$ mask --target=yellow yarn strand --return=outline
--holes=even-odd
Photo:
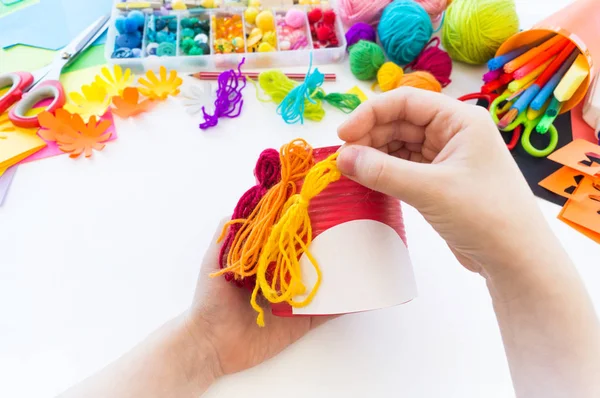
[[[313,166],[306,176],[300,192],[290,197],[283,208],[281,217],[273,227],[266,243],[263,247],[259,259],[257,271],[257,281],[251,297],[251,305],[258,312],[257,325],[264,327],[264,310],[256,303],[259,290],[270,303],[279,303],[286,302],[293,307],[299,308],[308,305],[313,299],[318,290],[321,283],[321,272],[317,262],[308,249],[312,241],[312,227],[308,211],[310,201],[324,190],[331,183],[341,179],[341,174],[336,165],[337,153]],[[313,288],[303,300],[297,302],[294,298],[307,292],[302,280],[299,258],[305,253],[315,269],[317,276],[317,280]],[[275,262],[275,269],[272,274],[273,278],[270,282],[266,279],[269,266]]]
[[[297,82],[290,80],[281,70],[271,70],[260,73],[258,80],[260,86],[275,104],[280,104],[283,100],[298,84]],[[322,101],[318,99],[313,99],[314,103],[305,99],[304,104],[304,117],[310,120],[317,121],[321,121],[325,115],[325,111],[322,106]]]

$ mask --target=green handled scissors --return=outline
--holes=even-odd
[[[522,125],[524,129],[521,137],[521,144],[524,150],[531,156],[541,158],[550,155],[556,148],[558,144],[558,132],[554,124],[551,124],[547,132],[550,138],[548,146],[542,149],[535,148],[531,142],[531,136],[543,116],[543,113],[538,117],[531,121],[527,116],[527,112],[521,112],[513,122],[501,131],[513,131],[517,126]],[[494,122],[498,125],[499,119],[498,115],[503,113],[510,108],[512,102],[507,102],[499,109],[499,105],[515,93],[513,93],[507,90],[495,99],[490,106],[490,113]]]

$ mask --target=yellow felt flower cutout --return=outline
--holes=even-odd
[[[92,116],[101,117],[106,113],[111,101],[111,97],[109,97],[106,89],[102,86],[94,82],[92,84],[82,86],[82,92],[73,92],[69,94],[69,102],[64,107],[64,109],[71,113],[80,115],[86,123]]]
[[[157,100],[165,100],[169,95],[174,96],[178,95],[180,92],[179,88],[183,82],[175,70],[170,71],[167,76],[167,69],[161,65],[158,77],[153,71],[148,71],[146,74],[146,79],[140,77],[139,82],[143,87],[138,88],[140,92],[147,97]]]
[[[108,67],[103,67],[101,70],[101,75],[97,75],[95,79],[95,83],[103,87],[107,91],[107,95],[111,98],[114,96],[121,96],[126,88],[132,86],[133,78],[131,70],[127,68],[124,73],[120,65],[115,65],[112,74]]]

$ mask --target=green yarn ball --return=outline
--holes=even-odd
[[[442,43],[444,48],[453,60],[477,65],[485,63],[495,56],[496,52],[502,43],[519,31],[519,21],[514,0],[454,0],[446,11],[442,34]]]
[[[349,48],[349,59],[351,72],[358,80],[371,80],[375,78],[378,71],[385,61],[385,56],[382,48],[378,44],[368,41],[362,40]]]

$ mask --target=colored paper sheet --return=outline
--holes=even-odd
[[[585,177],[585,174],[564,165],[561,169],[539,182],[539,185],[548,190],[567,199],[571,198],[578,186]]]
[[[366,95],[358,86],[355,86],[353,87],[346,92],[349,94],[353,94],[357,95],[361,102],[361,103],[367,101],[367,99],[368,99]]]
[[[568,201],[560,215],[563,218],[584,228],[600,234],[600,186],[595,185],[593,179],[589,177],[585,177],[578,186],[575,193],[576,198],[572,199]]]
[[[31,134],[31,131],[24,129],[16,129],[15,131],[9,132],[4,132],[0,133],[0,169],[5,169],[16,164],[20,161],[39,151],[46,146],[46,142],[35,134]]]
[[[14,166],[6,170],[2,176],[0,176],[0,205],[1,207],[3,203],[11,183],[18,167]]]
[[[564,147],[551,154],[548,158],[553,161],[581,172],[587,175],[593,176],[600,173],[600,146],[594,144],[584,140],[580,139],[573,141]]]
[[[23,71],[33,72],[46,66],[51,63],[57,51],[48,50],[27,46],[19,45],[4,50],[0,48],[0,73]],[[76,58],[74,62],[63,69],[63,73],[71,72],[99,65],[105,64],[104,51],[104,45],[96,45],[90,47]]]
[[[26,7],[39,3],[40,0],[23,0],[16,3],[7,5],[3,4],[4,3],[0,1],[0,18],[1,18],[9,14],[20,10]]]
[[[95,0],[91,1],[73,0],[44,0],[11,13],[3,17],[0,26],[0,48],[4,48],[19,44],[54,50],[64,47],[74,38],[102,15],[108,15],[111,11],[113,0]]]
[[[583,100],[581,103],[571,110],[571,118],[573,134],[573,139],[583,139],[592,143],[598,143],[595,134],[594,129],[591,127],[584,121],[582,113],[583,105]]]

